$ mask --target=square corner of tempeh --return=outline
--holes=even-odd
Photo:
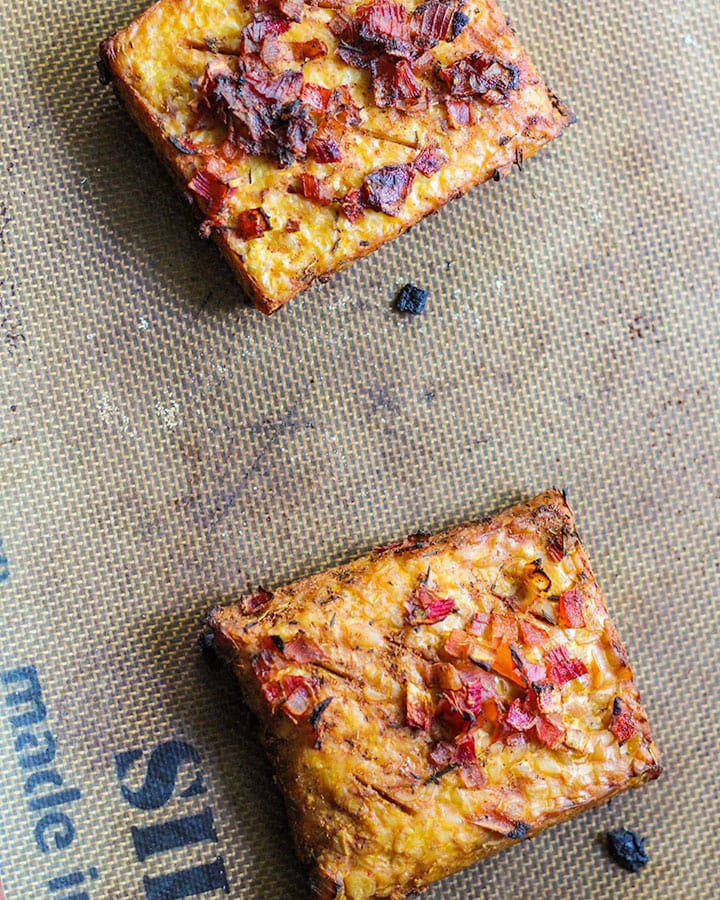
[[[440,0],[358,3],[327,0],[307,4],[299,0],[159,0],[127,27],[101,44],[103,70],[203,218],[201,234],[214,237],[246,291],[261,310],[270,313],[310,284],[371,251],[490,176],[501,176],[559,134],[573,118],[542,82],[494,0]]]
[[[592,572],[563,493],[552,490],[490,518],[434,536],[419,534],[377,550],[351,563],[212,611],[209,622],[217,649],[235,668],[246,700],[262,724],[261,734],[283,793],[298,853],[310,869],[317,898],[401,897],[630,788],[661,775],[661,767],[629,663]]]

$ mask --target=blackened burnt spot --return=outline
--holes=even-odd
[[[528,835],[530,828],[527,823],[520,821],[515,824],[513,830],[508,834],[508,838],[520,840],[523,839]]]
[[[429,292],[416,286],[411,283],[407,283],[400,290],[396,298],[395,304],[398,311],[417,315],[424,312],[429,295]]]
[[[648,863],[648,856],[644,848],[644,839],[632,831],[620,828],[609,831],[607,835],[607,847],[613,861],[630,872],[636,873]]]
[[[451,25],[450,40],[453,41],[460,35],[470,20],[466,14],[460,10],[458,10],[454,13]]]

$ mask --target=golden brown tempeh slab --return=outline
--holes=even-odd
[[[312,282],[365,255],[482,180],[506,173],[560,133],[571,117],[543,83],[493,0],[439,0],[367,3],[225,0],[161,0],[100,46],[106,74],[202,216],[201,234],[214,238],[257,307],[269,314]]]
[[[612,796],[660,775],[661,767],[627,658],[593,575],[563,493],[553,490],[487,519],[434,536],[415,535],[348,564],[212,612],[209,621],[218,651],[233,663],[247,702],[261,722],[263,738],[285,800],[298,853],[311,869],[315,895],[321,898],[401,897]]]

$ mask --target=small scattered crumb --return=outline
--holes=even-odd
[[[636,873],[648,863],[648,857],[644,847],[644,840],[640,836],[633,832],[619,827],[607,833],[607,845],[610,855],[614,862],[631,872]]]
[[[420,314],[424,312],[429,294],[430,293],[410,283],[407,283],[402,287],[397,296],[395,302],[396,308],[401,312],[407,312],[413,314]]]

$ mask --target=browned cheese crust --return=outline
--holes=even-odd
[[[360,3],[337,0],[305,4],[298,0],[159,0],[126,28],[110,36],[99,48],[106,76],[202,217],[201,234],[215,239],[248,295],[263,312],[270,313],[312,282],[365,255],[481,181],[506,174],[563,131],[572,117],[542,82],[494,0],[438,0]]]
[[[315,893],[321,898],[401,897],[539,831],[661,774],[659,759],[625,653],[592,572],[563,493],[553,490],[487,519],[434,536],[417,535],[375,551],[355,562],[213,611],[209,619],[218,650],[233,663],[247,702],[262,724],[262,736],[284,796],[299,856],[310,866]]]

